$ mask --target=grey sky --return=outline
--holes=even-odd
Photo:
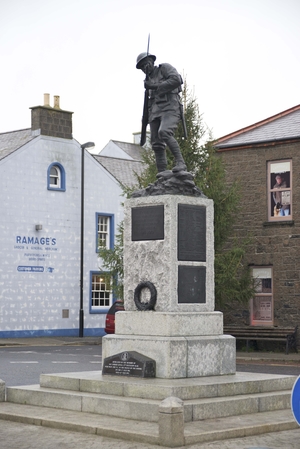
[[[132,133],[140,130],[143,99],[143,73],[135,69],[136,56],[146,50],[148,33],[151,34],[150,51],[157,56],[157,63],[170,62],[181,74],[186,76],[189,87],[194,89],[204,121],[213,131],[214,137],[219,137],[299,104],[300,54],[300,0],[155,0],[150,2],[142,0],[24,0],[0,0],[0,38],[2,106],[0,110],[0,132],[30,127],[30,106],[43,105],[43,93],[50,93],[53,105],[53,95],[60,95],[62,108],[73,112],[73,135],[81,143],[91,140],[96,141],[96,152],[100,151],[110,139],[132,141]]]

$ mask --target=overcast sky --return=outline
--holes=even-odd
[[[147,39],[150,32],[150,52],[157,56],[157,63],[168,62],[187,78],[188,86],[194,90],[204,121],[213,132],[214,137],[220,137],[273,115],[300,103],[300,0],[61,0],[0,0],[1,107],[0,112],[0,133],[30,127],[31,115],[30,107],[43,104],[43,93],[49,93],[53,106],[53,95],[59,95],[61,108],[73,112],[73,135],[79,142],[94,141],[98,153],[111,139],[132,142],[132,133],[140,130],[143,101],[143,73],[135,68],[137,55],[147,49]]]

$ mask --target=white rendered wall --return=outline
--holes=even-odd
[[[0,227],[0,337],[40,335],[78,335],[80,299],[80,223],[81,201],[81,146],[74,140],[38,136],[23,147],[0,161],[0,202],[1,206]],[[121,190],[116,180],[105,171],[87,152],[85,158],[85,206],[84,297],[85,327],[91,335],[103,335],[105,314],[90,314],[90,271],[97,271],[99,267],[99,259],[95,249],[96,235],[96,212],[109,212],[115,215],[115,227],[122,217]],[[47,172],[49,165],[58,161],[64,168],[66,176],[66,191],[47,190]],[[42,224],[42,231],[36,231],[35,224]]]
[[[84,312],[86,333],[95,333],[100,328],[104,328],[107,309],[97,310],[90,311],[90,275],[91,271],[102,271],[103,269],[101,260],[96,251],[96,213],[103,214],[111,214],[114,218],[114,234],[118,233],[118,225],[123,218],[123,208],[122,203],[124,200],[120,186],[116,179],[112,176],[90,155],[86,152],[85,159],[85,222],[84,226],[85,230],[84,249]]]

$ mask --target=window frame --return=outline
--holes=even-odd
[[[273,160],[267,162],[267,186],[268,220],[270,222],[291,221],[293,220],[292,187],[292,159],[283,159],[279,160]],[[282,195],[283,192],[289,192],[289,215],[280,216],[282,215],[274,216],[275,203],[273,195],[278,192]],[[285,182],[287,180],[289,187],[285,187],[281,189],[273,189],[276,182],[275,176],[282,174]],[[278,164],[278,169],[281,168],[278,172],[272,171],[271,166]],[[283,168],[289,164],[289,171],[284,171]],[[286,173],[286,175],[283,174]]]
[[[252,268],[252,277],[255,279],[260,279],[264,280],[267,279],[271,279],[271,291],[269,292],[257,291],[254,295],[250,300],[250,325],[255,327],[256,326],[274,326],[274,307],[273,274],[273,266],[256,266]],[[255,313],[254,310],[255,305],[254,304],[255,298],[261,298],[261,302],[265,297],[265,301],[270,300],[271,304],[270,309],[271,307],[270,319],[255,319],[254,316]],[[264,275],[263,271],[265,271],[265,277],[257,277],[259,276],[254,277],[254,270],[261,271],[261,276]],[[266,277],[266,276],[269,271],[270,277]],[[263,289],[263,284],[262,287]]]
[[[109,304],[107,307],[106,305],[102,306],[97,306],[93,305],[93,276],[109,275],[110,273],[109,272],[101,271],[90,271],[90,314],[107,314],[108,311],[113,304],[116,300],[112,288],[110,291],[110,295]]]
[[[114,214],[108,213],[96,212],[96,253],[99,253],[99,241],[98,234],[99,236],[98,229],[99,217],[105,217],[109,219],[108,230],[108,239],[106,248],[109,249],[113,249],[114,247]]]
[[[66,191],[66,177],[64,167],[58,162],[53,162],[53,163],[49,165],[47,172],[47,188],[48,190],[57,191]],[[51,170],[54,166],[58,171],[58,179],[59,181],[57,186],[51,184]]]

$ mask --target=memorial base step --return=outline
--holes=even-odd
[[[36,406],[15,404],[2,401],[0,405],[0,419],[10,421],[53,428],[57,429],[91,434],[123,440],[156,445],[160,444],[159,437],[159,428],[157,423],[133,420],[122,418],[113,418],[108,416]],[[298,428],[290,410],[281,410],[279,411],[267,412],[240,416],[206,420],[186,423],[184,430],[184,439],[185,445],[225,440],[232,438],[239,438],[267,433],[294,429]]]
[[[87,433],[137,442],[173,447],[266,433],[297,428],[298,426],[293,417],[290,406],[290,396],[296,377],[272,375],[257,373],[237,373],[233,375],[182,379],[136,378],[124,376],[103,376],[101,371],[78,373],[46,374],[40,376],[40,385],[11,387],[6,388],[6,402],[0,403],[0,419]],[[181,418],[180,443],[166,441],[164,426],[166,417],[162,412],[162,406],[165,402],[165,398],[173,399],[179,397],[183,402]],[[172,417],[168,417],[169,422],[172,427]],[[176,412],[173,419],[178,419]]]

